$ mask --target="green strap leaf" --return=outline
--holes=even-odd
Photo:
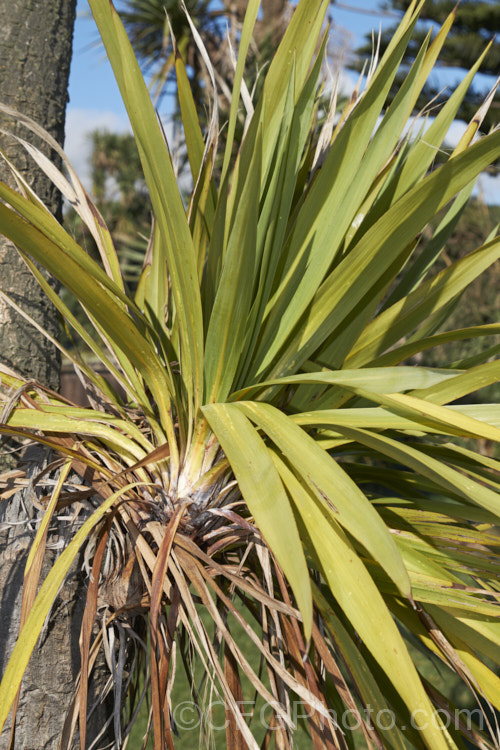
[[[384,569],[404,596],[408,596],[410,592],[409,580],[399,552],[393,538],[377,512],[359,488],[350,478],[340,465],[317,444],[315,440],[279,410],[267,404],[250,402],[243,402],[225,407],[232,410],[239,410],[249,418],[269,436],[303,480],[321,501],[329,514],[361,543]]]
[[[377,393],[396,392],[418,388],[425,388],[445,382],[459,375],[460,371],[435,368],[401,366],[397,367],[350,369],[331,371],[308,372],[264,381],[256,385],[243,388],[232,394],[231,400],[236,401],[241,400],[258,390],[265,390],[272,386],[301,385],[325,385],[338,386],[343,388],[354,387],[365,387]]]
[[[418,474],[429,478],[433,483],[453,496],[457,495],[476,505],[481,506],[500,518],[500,494],[482,485],[431,456],[424,453],[405,443],[399,442],[385,435],[374,434],[365,430],[350,427],[338,426],[338,431],[344,436],[370,448],[379,453],[387,456],[394,461],[410,468]]]
[[[318,560],[323,574],[333,595],[351,623],[355,631],[385,672],[407,706],[429,747],[449,750],[449,746],[400,633],[378,589],[349,540],[338,524],[312,494],[307,491],[280,459],[276,455],[275,462],[293,500],[297,512],[301,519],[306,534],[302,537],[307,547],[309,538],[314,555]]]
[[[293,591],[302,616],[306,639],[310,638],[312,626],[312,601],[309,574],[290,502],[284,489],[278,473],[273,464],[269,450],[255,428],[243,413],[227,405],[221,404],[213,404],[201,408],[217,437],[233,470],[243,496],[255,520],[256,524],[282,568]]]
[[[496,238],[470,253],[422,284],[414,291],[396,302],[367,325],[344,362],[346,367],[362,367],[402,338],[412,332],[422,322],[457,296],[476,278],[500,257],[500,238]]]
[[[112,341],[145,378],[154,394],[162,419],[163,426],[172,438],[173,432],[170,410],[169,384],[165,371],[152,347],[142,334],[136,323],[110,293],[99,283],[72,257],[62,252],[60,248],[34,226],[30,224],[16,213],[4,205],[0,203],[0,223],[4,234],[21,249],[38,261],[68,288],[86,307]]]
[[[241,355],[244,349],[247,330],[247,320],[252,301],[256,272],[256,252],[258,209],[261,175],[261,161],[262,157],[261,140],[258,137],[254,157],[250,165],[246,183],[241,196],[241,200],[236,210],[234,222],[229,237],[221,274],[207,332],[205,370],[207,401],[224,401],[232,388]]]
[[[356,246],[339,264],[322,284],[291,341],[285,348],[280,358],[272,367],[270,377],[295,371],[309,358],[334,330],[340,331],[354,309],[371,291],[378,278],[383,276],[395,257],[411,242],[425,224],[457,193],[474,179],[483,169],[500,156],[500,131],[496,131],[482,139],[476,144],[452,159],[424,179],[402,198],[367,232]],[[259,373],[271,364],[271,349],[259,367]]]
[[[200,291],[198,283],[196,256],[185,212],[167,147],[138,64],[122,23],[110,0],[90,0],[90,6],[105,46],[132,125],[151,198],[155,216],[165,245],[175,307],[175,312],[179,325],[181,343],[182,375],[195,414],[203,392],[203,330]]]

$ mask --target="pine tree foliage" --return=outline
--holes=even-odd
[[[432,106],[443,104],[450,95],[450,90],[462,76],[464,71],[470,69],[484,50],[486,44],[492,43],[481,65],[481,73],[497,78],[500,74],[500,39],[494,39],[500,28],[500,4],[494,0],[465,0],[456,7],[456,20],[443,47],[442,53],[436,67],[436,71],[448,70],[449,86],[443,91],[443,75],[431,78],[422,91],[415,108],[421,109],[432,100]],[[436,32],[456,6],[453,0],[429,0],[424,7],[414,35],[404,56],[404,62],[408,65],[413,62],[430,27]],[[457,116],[468,122],[484,98],[486,84],[476,85],[468,91]],[[500,100],[498,94],[482,124],[485,131],[496,124],[499,118]],[[410,3],[406,0],[386,0],[382,7],[391,11],[406,11]],[[384,30],[381,39],[381,49],[385,50],[395,30],[395,25]],[[371,38],[358,52],[362,61],[369,59],[372,52]],[[392,90],[394,95],[403,78],[399,75]],[[457,69],[455,76],[452,69]]]

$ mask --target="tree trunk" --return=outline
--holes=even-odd
[[[59,143],[63,144],[68,81],[76,0],[0,0],[0,101],[32,118],[46,129]],[[23,681],[14,747],[20,750],[56,750],[79,667],[78,635],[85,599],[81,581],[77,573],[73,573],[59,594],[54,606],[51,618],[37,645]],[[36,531],[39,512],[33,504],[33,490],[28,490],[0,503],[0,674],[4,670],[18,634],[24,569],[29,547]],[[54,388],[58,388],[60,363],[57,350],[27,322],[4,303],[0,303],[0,355],[3,363],[25,376]],[[0,287],[56,338],[59,330],[58,316],[12,245],[3,239],[0,243]],[[61,218],[61,197],[52,184],[13,138],[0,133],[0,146],[37,194],[57,217]],[[67,530],[62,523],[51,532],[42,578],[65,542]],[[0,126],[29,140],[57,163],[55,156],[48,147],[19,125],[0,115]],[[31,475],[37,474],[46,459],[41,452],[31,464]],[[0,179],[15,187],[6,165],[0,162]],[[5,750],[9,744],[9,726],[0,735],[0,750]],[[102,679],[97,681],[94,692],[102,687]]]
[[[63,144],[68,81],[76,0],[0,0],[0,101],[28,116],[44,127],[59,143]],[[0,302],[0,350],[3,363],[24,375],[35,379],[54,388],[58,388],[60,363],[57,350],[26,321],[17,314],[4,302]],[[11,296],[27,312],[57,337],[59,329],[59,321],[55,310],[48,302],[40,287],[11,244],[3,240],[0,244],[0,288]],[[12,137],[0,133],[0,147],[42,200],[55,215],[61,216],[61,200],[59,192]],[[10,119],[0,116],[1,127],[29,140],[43,150],[53,160],[55,156],[48,147]],[[15,187],[7,166],[2,162],[0,166],[0,179]]]
[[[85,604],[85,588],[80,570],[81,557],[72,567],[56,599],[30,661],[23,680],[17,716],[14,749],[19,750],[58,750],[64,724],[74,695],[76,679],[80,669],[79,637]],[[0,637],[2,645],[0,649],[0,676],[4,672],[19,631],[24,569],[41,515],[33,501],[50,492],[50,481],[57,479],[57,472],[46,474],[49,484],[18,493],[0,504]],[[63,548],[68,544],[75,532],[73,517],[70,509],[63,513],[63,519],[53,519],[41,575],[42,581]],[[24,455],[22,464],[30,481],[47,466],[49,455],[43,447],[31,445]],[[112,693],[104,702],[99,704],[87,723],[88,747],[112,715]],[[95,666],[89,686],[88,707],[97,703],[110,674],[102,657]],[[0,750],[8,750],[11,727],[11,716],[0,736]],[[113,737],[111,722],[98,746],[110,748]],[[69,746],[74,750],[80,747],[77,733]]]

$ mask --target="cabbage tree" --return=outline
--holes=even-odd
[[[200,740],[211,740],[210,706],[224,702],[228,748],[293,747],[297,702],[306,707],[310,748],[353,748],[359,733],[364,747],[462,749],[464,736],[481,748],[494,747],[494,709],[500,710],[498,586],[499,461],[480,452],[482,441],[499,441],[500,406],[467,398],[499,379],[498,324],[446,331],[445,319],[467,285],[500,257],[500,239],[495,233],[480,247],[437,273],[433,268],[480,173],[500,155],[500,131],[475,138],[489,102],[485,102],[454,150],[432,168],[481,58],[425,130],[417,121],[410,136],[410,116],[453,22],[453,13],[434,37],[428,35],[391,106],[384,105],[422,6],[412,3],[381,60],[375,62],[339,117],[322,110],[323,58],[327,41],[325,0],[301,0],[269,68],[258,100],[253,103],[241,81],[260,3],[250,0],[242,30],[223,154],[218,152],[217,99],[207,133],[202,133],[183,61],[176,59],[176,75],[193,190],[185,201],[179,192],[167,144],[121,22],[110,0],[89,0],[128,110],[155,214],[149,245],[135,296],[128,293],[105,222],[68,163],[65,177],[25,140],[29,153],[46,170],[93,233],[102,262],[92,260],[20,179],[18,193],[0,184],[0,230],[13,241],[80,344],[79,350],[64,351],[88,384],[92,405],[83,409],[2,367],[2,433],[25,441],[36,440],[59,455],[59,475],[40,502],[44,513],[25,572],[25,620],[0,688],[0,724],[14,704],[22,675],[65,575],[82,548],[89,573],[86,612],[80,637],[81,672],[63,746],[79,718],[81,748],[86,747],[87,680],[99,648],[105,648],[114,678],[116,745],[122,748],[145,680],[151,696],[150,725],[155,749],[174,748],[177,734],[171,685],[180,669],[193,676],[198,662],[204,679],[191,681],[193,700],[200,706]],[[87,511],[36,594],[48,525],[69,509]],[[433,346],[487,336],[491,346],[473,361],[454,361],[439,369],[416,366],[417,355]],[[473,723],[457,713],[449,694],[428,676],[426,661],[460,677],[481,705]],[[93,326],[90,334],[46,283],[35,262],[41,263],[77,300]],[[273,711],[263,736],[247,705],[257,698]],[[420,252],[419,235],[439,211],[443,217],[430,245]],[[86,357],[89,352],[107,368],[114,384],[95,374]],[[245,137],[233,158],[236,120],[244,112]],[[23,117],[26,127],[39,134],[37,125]],[[343,722],[347,710],[360,721]]]

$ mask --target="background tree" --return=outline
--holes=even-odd
[[[457,5],[455,22],[444,46],[441,58],[435,72],[446,69],[470,69],[484,50],[485,42],[492,40],[500,27],[500,3],[487,0],[465,0]],[[403,60],[408,64],[412,63],[430,26],[439,27],[456,5],[455,0],[428,0],[425,4],[414,35]],[[476,86],[468,92],[457,116],[467,121],[472,118],[484,98],[484,91]],[[432,99],[438,97],[434,104],[442,103],[449,97],[449,89],[441,93],[443,85],[441,76],[440,83],[427,82],[415,108],[420,109]],[[500,75],[500,41],[496,40],[492,45],[481,66],[481,73],[497,77]],[[487,131],[498,122],[500,99],[498,93],[483,123],[483,130]],[[393,11],[405,11],[409,5],[409,0],[390,0],[382,6]],[[391,26],[382,33],[381,48],[385,49],[393,35],[396,26]],[[371,55],[371,38],[368,43],[357,51],[362,61]],[[392,89],[393,96],[398,89],[401,80],[398,76]],[[450,70],[449,75],[452,81],[454,76]]]
[[[152,74],[157,94],[167,91],[166,84],[171,80],[175,89],[173,67],[175,59],[170,32],[170,26],[175,37],[178,51],[187,67],[194,98],[200,112],[210,108],[211,84],[192,33],[185,13],[177,0],[123,0],[120,13],[137,56],[145,71]],[[208,0],[187,0],[186,7],[193,23],[199,31],[211,60],[219,89],[219,94],[226,99],[231,87],[234,69],[227,39],[228,35],[236,52],[238,31],[241,27],[247,5],[246,0],[223,0],[222,7],[216,6]],[[256,78],[258,71],[270,58],[285,31],[290,9],[288,0],[264,0],[261,7],[261,13],[254,30],[254,43],[251,50],[248,69],[254,69]]]
[[[424,87],[416,103],[415,111],[420,111],[432,101],[432,115],[438,110],[450,96],[449,86],[443,91],[443,72],[453,83],[453,69],[458,79],[461,69],[470,69],[484,51],[486,42],[491,40],[500,27],[500,4],[496,2],[472,0],[465,0],[457,6],[455,21],[443,47],[436,69],[437,76],[431,77]],[[497,262],[482,276],[466,289],[446,322],[447,328],[461,328],[467,323],[478,325],[496,322],[500,268]],[[498,221],[498,210],[487,206],[480,200],[471,202],[465,209],[453,233],[439,262],[442,268],[467,254],[479,239],[485,240]],[[455,6],[454,0],[428,0],[424,6],[415,31],[403,59],[407,68],[413,61],[430,27],[437,30]],[[478,355],[490,345],[482,340],[471,340],[433,349],[420,354],[419,363],[439,367],[445,360],[461,362]],[[469,123],[484,100],[485,88],[475,84],[468,91],[458,111],[458,117]],[[500,42],[494,40],[480,67],[481,73],[498,77],[500,73]],[[482,124],[482,130],[486,132],[499,123],[500,96],[498,92]],[[381,6],[393,13],[406,10],[409,4],[408,0],[390,0]],[[358,68],[370,56],[372,48],[371,41],[356,51],[359,56]],[[392,26],[382,32],[381,51],[385,50],[396,28]],[[422,251],[431,239],[438,223],[429,226],[421,241]],[[389,98],[391,102],[400,85],[404,74],[400,72],[396,77]],[[482,397],[495,401],[499,390],[492,386]],[[488,171],[498,172],[498,163]]]
[[[112,238],[117,250],[123,277],[130,289],[134,291],[141,272],[151,227],[151,205],[134,136],[129,133],[115,133],[104,130],[95,130],[88,135],[91,145],[90,164],[91,180],[90,191],[107,223]],[[98,250],[92,234],[74,209],[70,208],[65,214],[64,223],[68,230],[94,259],[98,258]],[[65,360],[62,368],[61,387],[63,395],[82,404],[88,403],[85,391],[70,362]],[[89,328],[89,321],[73,298],[63,290],[60,295],[85,328]],[[72,341],[63,334],[65,346],[72,346]]]
[[[92,148],[91,167],[92,193],[101,211],[106,217],[108,228],[119,251],[119,255],[125,280],[134,289],[142,267],[151,225],[151,205],[137,147],[133,135],[129,133],[118,134],[96,129],[91,135]]]
[[[76,0],[47,0],[42,4],[37,0],[0,0],[0,71],[0,101],[43,125],[59,143],[63,143],[68,81]],[[65,709],[69,703],[79,662],[78,627],[82,617],[82,603],[75,595],[77,580],[73,575],[63,589],[54,606],[55,617],[44,634],[24,679],[19,706],[19,720],[14,747],[18,748],[51,750],[58,746]],[[12,495],[0,507],[0,674],[4,670],[19,630],[23,576],[29,547],[37,527],[33,494],[29,491]],[[46,386],[57,389],[59,380],[59,360],[57,349],[0,298],[0,350],[8,366]],[[0,290],[6,293],[53,336],[58,336],[60,325],[58,315],[11,243],[0,239]],[[51,181],[39,170],[15,138],[2,132],[0,138],[1,151],[16,167],[22,177],[56,216],[61,217],[61,197]],[[30,140],[57,164],[57,155],[14,118],[2,115],[1,129]],[[54,549],[64,543],[64,528],[48,537],[53,548],[45,557],[44,568],[50,567],[56,553]],[[32,476],[39,473],[47,462],[42,451],[31,455],[28,472]],[[0,167],[0,178],[16,188],[10,172],[2,160]],[[0,736],[0,749],[9,747],[9,727]]]
[[[198,102],[202,96],[201,68],[202,64],[193,39],[186,16],[180,4],[174,0],[123,0],[120,14],[130,36],[134,49],[146,72],[152,74],[158,92],[162,90],[169,79],[173,68],[174,56],[170,32],[171,27],[177,41],[178,48],[191,70],[191,83]],[[224,33],[224,10],[209,8],[210,4],[209,0],[188,0],[186,7],[195,25],[202,34],[205,44],[212,50],[219,49]]]
[[[102,214],[106,216],[107,226],[125,261],[129,255],[128,251],[141,234],[147,237],[150,231],[151,207],[137,148],[132,133],[115,133],[104,130],[95,130],[88,135],[91,145],[90,165],[91,179],[90,191]],[[96,256],[95,242],[76,212],[71,208],[65,215],[65,223],[69,230],[87,247],[89,254]],[[143,251],[147,247],[143,241]]]
[[[439,330],[464,328],[465,324],[479,326],[497,323],[500,306],[500,262],[496,261],[485,274],[474,281],[455,302],[444,325],[440,326]],[[471,201],[466,207],[437,264],[441,270],[464,257],[482,242],[498,227],[500,220],[500,206],[486,206],[481,200],[476,199]],[[490,340],[472,339],[466,342],[456,342],[434,348],[422,353],[417,362],[432,367],[440,367],[446,362],[454,362],[458,368],[469,360],[473,365],[473,358],[481,359],[489,348],[490,356],[496,355],[500,349],[500,341],[498,336]],[[480,393],[482,399],[497,403],[500,398],[500,383],[495,383]],[[435,234],[438,220],[424,232],[421,243],[423,252]]]

